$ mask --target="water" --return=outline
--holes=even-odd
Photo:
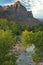
[[[22,55],[19,55],[17,61],[16,60],[17,64],[18,65],[35,65],[35,63],[32,59],[32,57],[34,54],[34,50],[30,50],[34,48],[33,47],[32,45],[31,47],[26,49],[27,50],[20,54]]]

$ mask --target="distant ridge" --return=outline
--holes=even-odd
[[[3,6],[0,6],[0,18],[5,18],[9,20],[10,21],[17,21],[19,23],[32,25],[38,25],[39,23],[39,21],[33,17],[32,11],[27,11],[25,7],[18,1],[16,2],[12,5],[5,6],[1,7]]]

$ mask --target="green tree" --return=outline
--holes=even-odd
[[[35,54],[36,52],[35,56],[37,57],[36,61],[39,62],[43,61],[43,31],[38,31],[40,32],[35,32],[33,38],[33,42],[35,46]]]
[[[32,39],[33,33],[31,32],[29,32],[25,30],[22,34],[21,45],[25,47],[27,47],[31,45],[32,45]]]
[[[7,30],[9,29],[8,22],[6,19],[0,19],[0,29]]]
[[[2,65],[16,65],[16,59],[17,59],[15,55],[14,54],[10,56],[8,56],[6,57],[4,63],[3,61]]]
[[[1,62],[2,64],[6,55],[12,47],[13,44],[15,44],[16,38],[17,37],[12,36],[12,32],[10,30],[4,31],[5,30],[0,30],[0,65],[1,65]]]
[[[11,32],[17,35],[21,34],[21,25],[15,22],[10,22],[9,28],[13,31]]]
[[[25,31],[22,33],[21,45],[25,47],[26,48],[31,45],[34,44],[35,46],[35,55],[33,57],[36,62],[40,62],[43,61],[43,31],[34,32],[33,34],[33,32]]]

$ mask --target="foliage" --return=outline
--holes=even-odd
[[[43,60],[43,31],[38,31],[40,32],[35,32],[34,35],[33,42],[35,46],[35,54],[36,52],[35,56],[36,56],[38,60],[36,61],[38,62]]]
[[[41,24],[37,26],[25,25],[24,23],[23,25],[16,22],[10,22],[5,19],[0,19],[0,65],[15,65],[15,61],[16,61],[15,55],[13,56],[14,55],[6,57],[6,55],[12,47],[13,43],[14,44],[14,46],[17,41],[21,41],[21,45],[26,48],[31,45],[34,44],[35,46],[35,56],[34,54],[33,59],[36,63],[37,62],[43,61],[43,24]],[[22,33],[22,34],[21,35],[21,33]]]
[[[4,63],[3,61],[2,65],[16,65],[16,59],[17,59],[15,55],[10,55],[12,56],[8,56],[4,59]]]
[[[9,28],[12,30],[12,33],[17,35],[21,34],[21,25],[15,22],[10,22]]]
[[[0,29],[7,30],[9,29],[8,25],[8,21],[5,19],[0,19]]]
[[[16,40],[15,37],[13,37],[11,31],[10,30],[4,31],[5,30],[0,30],[0,63],[4,61],[5,56],[12,47],[13,43],[14,45]]]
[[[33,32],[25,31],[22,33],[22,38],[21,42],[22,40],[21,45],[25,47],[25,48],[33,44],[35,45],[35,55],[34,58],[35,56],[37,57],[33,60],[36,60],[36,62],[42,61],[43,59],[43,31],[34,32],[33,34]]]
[[[25,30],[22,34],[22,38],[21,43],[22,46],[26,47],[30,46],[32,42],[32,38],[33,34],[32,32],[29,32]]]

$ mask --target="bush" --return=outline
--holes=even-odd
[[[4,31],[5,30],[0,30],[0,63],[1,63],[3,62],[6,55],[12,47],[13,43],[14,45],[16,40],[15,37],[12,36],[12,32],[10,30]],[[1,64],[0,64],[0,65],[1,65]]]

